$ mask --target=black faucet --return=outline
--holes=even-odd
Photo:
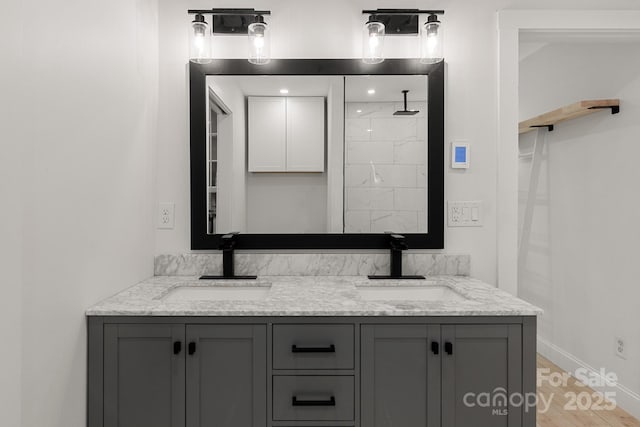
[[[240,232],[232,232],[221,236],[221,242],[218,249],[223,251],[223,272],[222,276],[213,276],[207,275],[199,277],[202,280],[239,280],[237,279],[249,280],[256,279],[258,276],[236,276],[234,273],[234,252],[237,242],[236,237]]]
[[[403,235],[395,234],[390,234],[390,277],[402,277],[402,251],[407,250],[408,246]]]
[[[223,277],[227,278],[234,276],[234,250],[237,243],[235,237],[238,233],[236,232],[232,232],[221,237],[221,242],[218,248],[223,251]]]
[[[387,232],[389,236],[390,252],[390,275],[386,276],[378,276],[370,275],[368,279],[425,279],[425,277],[416,275],[403,276],[402,271],[402,252],[408,249],[408,245],[404,236],[400,234]]]

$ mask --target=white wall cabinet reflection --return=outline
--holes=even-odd
[[[248,172],[325,172],[325,104],[324,97],[248,97]]]

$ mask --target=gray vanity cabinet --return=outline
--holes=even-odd
[[[497,393],[507,396],[515,392],[522,393],[522,339],[521,325],[363,325],[361,338],[362,352],[362,425],[369,427],[390,427],[394,426],[413,427],[522,427],[521,408],[479,405],[475,398],[488,396],[492,404]]]
[[[104,329],[104,410],[103,423],[104,427],[185,427],[185,353],[174,347],[174,343],[183,343],[185,330],[183,325],[160,324],[105,324]]]
[[[511,407],[503,406],[504,399],[499,397],[509,398],[513,393],[522,394],[523,388],[522,330],[521,325],[454,325],[442,327],[442,340],[444,348],[442,354],[442,425],[449,427],[522,427],[522,407]],[[486,406],[488,396],[490,404]]]
[[[535,410],[505,404],[506,398],[535,392],[535,317],[279,317],[194,317],[158,318],[136,317],[89,317],[88,427],[536,427]]]
[[[103,376],[102,417],[90,413],[90,426],[117,427],[262,427],[266,425],[267,362],[266,325],[242,325],[219,324],[208,325],[172,324],[116,324],[104,324]],[[101,394],[98,390],[91,390],[92,385],[90,380],[90,402]]]
[[[440,406],[440,362],[439,351],[433,351],[439,345],[440,327],[435,325],[363,325],[361,332],[361,374],[362,426],[375,427],[434,427],[439,426]]]
[[[264,427],[266,423],[267,376],[266,369],[266,325],[186,325],[187,344],[186,383],[187,427],[203,427],[207,426],[226,427]]]

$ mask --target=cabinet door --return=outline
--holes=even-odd
[[[248,97],[248,172],[286,172],[286,99],[282,97]]]
[[[187,360],[187,427],[264,427],[266,423],[266,408],[267,404],[266,391],[266,325],[187,325]]]
[[[288,97],[287,102],[287,172],[324,172],[325,146],[325,105],[323,97]]]
[[[104,427],[183,427],[185,422],[185,395],[184,384],[185,376],[184,325],[153,324],[153,325],[109,324],[104,326]]]
[[[517,427],[522,425],[522,408],[501,405],[513,394],[522,392],[522,350],[520,325],[459,325],[442,327],[442,340],[444,344],[442,359],[442,425],[449,427]]]
[[[369,427],[439,427],[440,415],[440,360],[439,349],[432,348],[432,343],[439,343],[440,326],[414,325],[364,325],[361,330],[361,425]]]

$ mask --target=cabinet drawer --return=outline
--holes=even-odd
[[[354,325],[273,325],[273,369],[354,369]]]
[[[350,421],[354,419],[354,376],[273,376],[273,421]]]

